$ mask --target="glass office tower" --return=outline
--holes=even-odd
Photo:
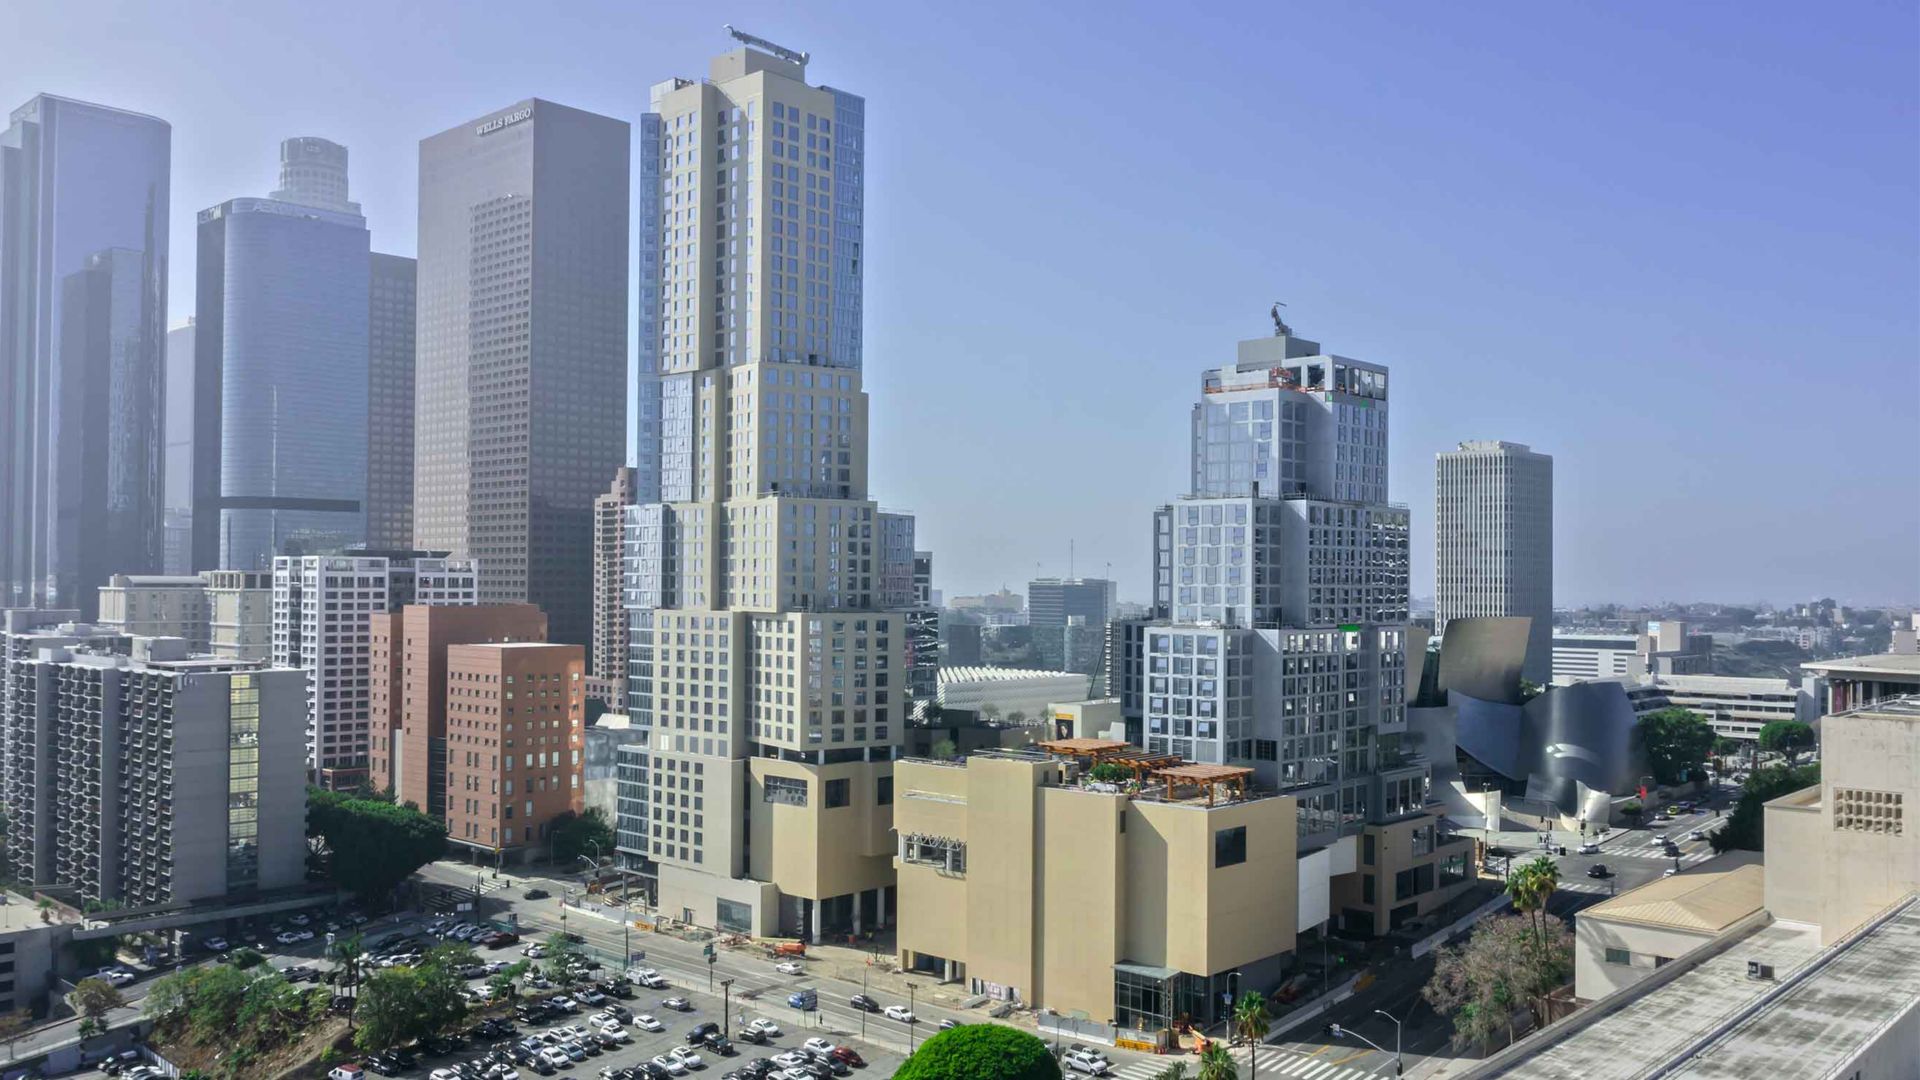
[[[171,129],[164,120],[43,94],[15,110],[0,137],[0,584],[5,604],[76,608],[92,619],[99,587],[115,572],[155,572],[162,561],[163,392]]]
[[[365,542],[366,517],[369,323],[369,241],[363,217],[352,214],[270,199],[239,198],[200,213],[196,337],[199,377],[219,386],[219,423],[207,426],[205,437],[219,439],[218,491],[197,492],[196,524],[218,502],[217,560],[221,569],[270,570],[274,556],[333,552]]]

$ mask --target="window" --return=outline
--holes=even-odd
[[[1246,862],[1246,826],[1238,826],[1215,831],[1215,852],[1214,865],[1216,869],[1240,864]]]
[[[893,776],[883,776],[876,779],[876,801],[878,805],[891,805],[893,801]]]
[[[1903,797],[1902,793],[1841,787],[1833,789],[1834,801],[1834,829],[1896,835],[1904,834]]]
[[[1370,866],[1375,865],[1376,857],[1376,836],[1370,833],[1362,835],[1362,860],[1364,865]]]
[[[850,800],[849,790],[851,781],[843,778],[827,780],[824,785],[825,793],[825,808],[830,809],[849,806]]]
[[[1364,904],[1373,905],[1376,901],[1376,879],[1374,875],[1368,874],[1362,876],[1362,898]]]
[[[808,802],[808,784],[805,779],[771,776],[766,778],[764,788],[764,802],[797,806],[806,806]]]
[[[1631,952],[1625,949],[1607,948],[1605,952],[1605,963],[1614,965],[1631,966]]]

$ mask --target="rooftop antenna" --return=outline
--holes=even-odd
[[[811,53],[789,49],[762,38],[737,30],[730,24],[726,24],[723,29],[734,39],[746,45],[758,48],[768,52],[775,56],[803,66],[807,64]]]
[[[1070,581],[1075,578],[1074,570],[1075,568],[1075,540],[1070,537],[1069,546],[1069,572],[1068,577]]]
[[[1274,336],[1283,337],[1290,336],[1292,332],[1291,328],[1285,323],[1279,309],[1286,306],[1285,302],[1275,301],[1270,310],[1270,316],[1274,325]]]

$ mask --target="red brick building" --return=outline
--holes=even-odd
[[[525,860],[544,848],[550,823],[562,814],[581,812],[584,803],[583,772],[585,651],[581,646],[524,643],[453,645],[447,649],[446,716],[447,821],[452,842],[496,854],[502,861]]]

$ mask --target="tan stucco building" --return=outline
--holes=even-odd
[[[1575,997],[1588,1002],[1637,983],[1667,964],[1726,935],[1765,924],[1768,919],[1763,903],[1765,873],[1758,853],[1730,853],[1688,873],[1660,879],[1581,911],[1575,923]]]

